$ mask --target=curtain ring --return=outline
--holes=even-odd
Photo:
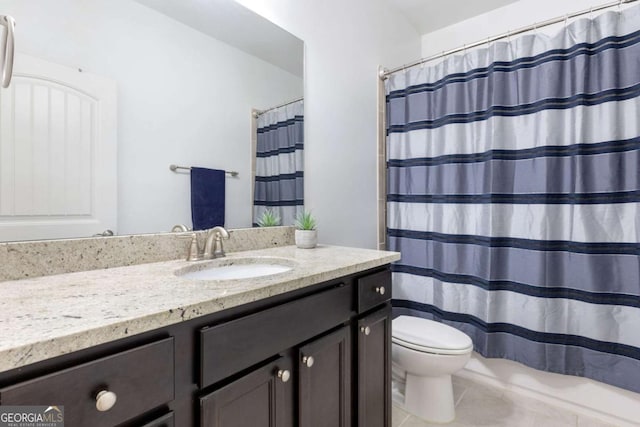
[[[593,20],[593,6],[590,7],[589,15],[589,19],[592,20]]]
[[[567,27],[569,14],[567,14],[565,15],[564,24],[565,28]]]

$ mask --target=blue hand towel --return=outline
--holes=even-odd
[[[224,226],[225,218],[225,171],[221,170],[191,167],[191,204],[192,212],[193,230],[199,230],[208,229],[217,226]]]

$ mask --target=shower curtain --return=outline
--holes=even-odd
[[[264,112],[258,118],[256,164],[253,219],[254,227],[265,210],[270,210],[278,215],[281,220],[280,225],[292,225],[298,215],[303,209],[303,100]]]
[[[510,359],[541,370],[587,377],[640,393],[640,7],[607,12],[593,20],[583,19],[566,26],[554,37],[532,34],[451,57],[433,66],[417,66],[391,76],[387,82],[387,205],[388,249],[402,252],[402,259],[393,266],[394,315],[407,314],[438,320],[462,330],[473,338],[475,350],[487,357]]]

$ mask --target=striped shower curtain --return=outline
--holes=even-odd
[[[437,320],[458,328],[473,338],[475,350],[487,357],[511,359],[541,370],[588,377],[640,393],[640,7],[608,12],[593,20],[583,19],[570,24],[553,37],[534,34],[451,57],[433,66],[415,67],[391,76],[387,82],[388,248],[402,252],[402,259],[394,265],[394,314],[408,314]]]
[[[298,215],[303,209],[303,100],[264,112],[258,118],[256,164],[254,196],[253,223],[254,227],[265,210],[269,209],[280,217],[282,225],[292,225]]]

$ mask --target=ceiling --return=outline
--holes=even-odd
[[[418,33],[422,35],[442,28],[515,2],[518,0],[388,0],[391,5],[402,13],[407,18]]]
[[[299,76],[303,74],[303,42],[299,39],[234,1],[226,0],[135,0],[204,33],[262,59]],[[385,0],[394,8],[404,15],[420,35],[428,33],[515,2],[519,0]]]
[[[134,0],[214,38],[277,66],[301,78],[303,74],[303,55],[304,45],[303,41],[267,20],[234,1],[225,0]]]

